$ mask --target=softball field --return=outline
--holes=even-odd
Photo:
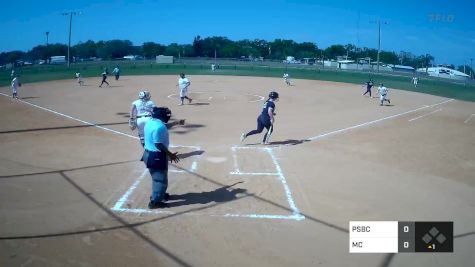
[[[190,75],[192,105],[178,106],[176,81],[179,75],[124,76],[118,81],[109,78],[110,87],[98,88],[100,78],[84,78],[86,86],[79,86],[73,79],[23,84],[19,92],[20,100],[10,99],[10,87],[0,87],[0,266],[473,266],[475,258],[475,103],[393,89],[389,93],[392,105],[380,107],[378,99],[361,96],[365,90],[362,85],[293,79],[294,86],[287,86],[280,78],[272,78]],[[130,105],[141,89],[148,89],[157,105],[171,108],[174,119],[186,119],[186,125],[170,128],[171,150],[180,152],[182,160],[170,166],[168,191],[172,196],[169,209],[147,210],[151,184],[149,175],[140,159],[142,149],[135,133],[129,130],[127,122]],[[454,221],[454,253],[382,254],[349,254],[348,221]],[[239,135],[256,127],[256,119],[270,90],[278,91],[281,99],[276,104],[276,121],[270,146],[259,145],[263,135],[250,136],[241,144]]]

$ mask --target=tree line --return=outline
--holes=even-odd
[[[232,41],[226,37],[218,36],[202,38],[198,34],[191,44],[181,44],[173,43],[166,45],[153,42],[146,42],[139,46],[134,46],[130,40],[91,41],[81,42],[71,47],[70,52],[71,58],[80,59],[101,58],[107,60],[121,58],[127,55],[137,55],[147,58],[154,58],[158,55],[164,55],[178,57],[204,57],[233,58],[251,60],[255,58],[262,58],[268,60],[283,60],[288,56],[292,56],[298,59],[306,58],[329,59],[335,59],[339,57],[346,57],[353,60],[368,58],[373,62],[377,59],[377,49],[365,47],[361,48],[351,44],[344,45],[338,44],[330,46],[324,49],[311,42],[305,42],[299,43],[292,40],[278,39],[268,41],[260,39]],[[18,51],[13,51],[0,53],[0,66],[20,60],[33,62],[39,60],[46,60],[52,56],[67,55],[67,45],[57,43],[46,45],[39,45],[26,52]],[[429,54],[421,55],[415,55],[410,52],[404,51],[397,53],[393,51],[380,51],[380,61],[387,64],[406,65],[418,68],[430,66],[434,62],[435,58]],[[463,65],[458,68],[463,70]]]

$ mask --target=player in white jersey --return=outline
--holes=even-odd
[[[77,72],[76,72],[75,76],[79,85],[81,86],[85,84],[84,83],[82,79],[81,73],[79,71]]]
[[[15,76],[12,81],[11,83],[12,93],[12,98],[18,99],[18,88],[21,87],[21,84],[18,77],[19,76]]]
[[[291,85],[289,75],[288,73],[284,73],[283,78],[284,78],[284,82],[288,85],[290,86]]]
[[[151,119],[151,114],[152,110],[156,105],[151,99],[150,101],[151,96],[150,92],[145,90],[138,93],[139,99],[134,101],[132,104],[130,112],[129,127],[133,130],[137,129],[141,144],[144,145],[144,127],[146,122]]]
[[[418,82],[418,77],[413,77],[412,80],[415,88],[416,86],[417,88]]]
[[[178,82],[177,86],[179,86],[180,90],[180,99],[181,101],[179,105],[183,105],[184,99],[187,98],[190,104],[192,101],[192,99],[187,96],[188,92],[188,88],[191,84],[191,82],[186,78],[184,73],[181,73]]]
[[[387,97],[388,91],[388,89],[381,83],[379,87],[378,86],[378,91],[380,98],[380,105],[383,106],[384,102],[385,101],[386,101],[390,104],[391,103],[389,98]]]

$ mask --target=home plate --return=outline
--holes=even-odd
[[[205,159],[210,162],[215,163],[221,163],[227,161],[227,158],[225,157],[206,157]]]

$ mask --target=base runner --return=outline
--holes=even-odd
[[[266,134],[265,134],[263,139],[262,144],[269,144],[270,138],[271,133],[272,135],[273,129],[274,120],[275,112],[275,103],[279,98],[279,94],[274,91],[270,92],[268,100],[264,103],[263,108],[261,113],[257,119],[257,129],[251,131],[246,134],[242,132],[241,138],[241,142],[245,140],[248,136],[261,133],[265,127],[267,130]]]

